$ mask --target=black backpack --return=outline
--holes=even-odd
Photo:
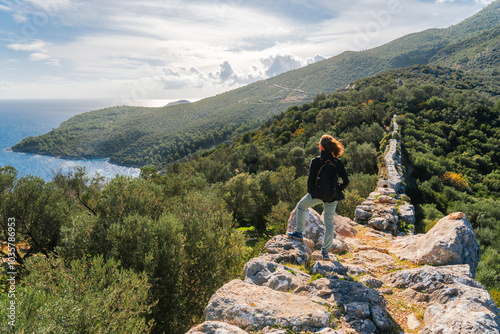
[[[338,194],[338,172],[336,167],[331,160],[325,160],[321,157],[322,165],[317,174],[314,187],[311,192],[312,197],[323,200],[325,202],[332,202],[337,200]]]

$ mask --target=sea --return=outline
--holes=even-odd
[[[89,176],[94,176],[98,174],[108,181],[118,175],[133,177],[138,177],[140,172],[138,168],[120,166],[109,163],[107,159],[90,159],[76,160],[62,159],[50,156],[15,152],[7,150],[26,137],[44,134],[57,127],[64,121],[78,114],[115,105],[113,100],[81,99],[54,99],[32,100],[14,100],[0,99],[0,166],[13,166],[18,172],[18,177],[35,176],[42,178],[49,183],[58,172],[65,174],[75,171],[75,167],[84,167]],[[154,107],[164,106],[173,100],[134,100],[132,105]]]

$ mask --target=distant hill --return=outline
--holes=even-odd
[[[179,100],[177,101],[168,103],[166,106],[168,107],[169,106],[173,106],[182,104],[191,103],[190,101],[186,100]]]
[[[408,35],[376,48],[360,52],[348,52],[266,80],[259,81],[237,89],[192,103],[179,104],[160,108],[118,107],[103,109],[75,116],[57,128],[42,136],[26,138],[11,148],[16,151],[72,157],[110,157],[111,162],[132,166],[156,165],[161,167],[200,150],[209,148],[247,130],[255,128],[271,117],[293,105],[311,101],[320,92],[330,93],[355,80],[393,69],[412,65],[434,63],[453,67],[463,52],[472,57],[481,51],[484,59],[481,63],[480,69],[494,71],[498,66],[498,58],[490,59],[489,55],[498,53],[484,43],[484,36],[491,36],[490,40],[494,41],[500,21],[500,1],[495,1],[478,13],[458,24],[444,29],[432,29]],[[475,66],[464,65],[463,69],[476,70]]]
[[[496,71],[500,74],[497,70],[500,62],[500,26],[482,33],[476,37],[465,40],[455,44],[449,45],[443,48],[434,56],[430,60],[431,64],[451,67],[469,71]]]

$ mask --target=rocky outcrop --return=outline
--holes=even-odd
[[[300,295],[275,291],[267,287],[259,286],[239,280],[233,280],[225,285],[212,296],[204,312],[207,320],[217,321],[222,320],[227,323],[248,330],[258,330],[270,326],[289,328],[295,331],[315,331],[329,326],[331,315],[325,303],[322,304],[311,299]]]
[[[324,221],[324,215],[317,212],[313,209],[309,208],[306,213],[303,235],[306,238],[312,241],[315,249],[320,249],[324,235],[325,230]],[[345,237],[354,237],[356,233],[354,226],[358,224],[347,218],[343,217],[335,213],[334,220],[334,230],[336,234]],[[289,218],[287,232],[294,232],[297,226],[296,215],[296,207],[291,213]]]
[[[252,283],[261,286],[266,286],[274,290],[279,291],[287,292],[307,283],[311,279],[310,275],[297,271],[290,267],[278,263],[264,256],[260,256],[250,260],[250,261],[246,263],[244,270],[245,282]]]
[[[269,240],[265,245],[265,249],[268,253],[270,258],[279,263],[283,262],[303,264],[308,262],[314,250],[314,243],[310,240],[304,237],[302,241],[298,241],[290,238],[285,235],[278,235]]]
[[[336,221],[342,221],[355,230],[354,236],[350,233],[344,237],[337,233],[336,239],[341,240],[347,246],[349,251],[330,255],[331,261],[323,261],[318,250],[313,250],[314,242],[306,238],[301,242],[290,239],[284,235],[277,236],[268,241],[265,247],[268,252],[252,259],[245,265],[244,280],[234,280],[221,287],[211,298],[205,310],[206,322],[192,328],[188,334],[212,333],[237,334],[247,333],[260,334],[319,333],[330,334],[417,333],[421,334],[440,333],[455,333],[470,334],[481,333],[500,334],[499,310],[484,287],[474,279],[474,271],[480,256],[472,228],[463,214],[457,213],[444,218],[426,235],[397,237],[365,226],[349,223],[349,218],[335,217]]]
[[[435,226],[426,234],[410,236],[403,238],[399,238],[391,242],[390,247],[390,251],[396,255],[399,259],[408,261],[419,265],[424,264],[437,265],[468,264],[473,275],[475,275],[476,269],[481,257],[481,251],[471,225],[464,214],[455,214],[443,218],[437,222]]]
[[[307,238],[313,242],[315,247],[320,247],[322,241],[324,236],[325,229],[323,220],[320,214],[318,214],[314,209],[310,208],[306,212],[305,219],[305,223],[303,233],[302,231],[303,236]],[[291,213],[289,219],[288,225],[287,232],[292,232],[296,230],[297,224],[296,217],[297,207]]]
[[[383,281],[389,285],[402,290],[401,297],[419,295],[418,298],[428,304],[423,318],[424,326],[419,333],[423,334],[438,333],[499,333],[500,325],[499,310],[484,287],[478,282],[474,280],[468,265],[453,265],[455,266],[436,267],[426,266],[419,268],[395,272],[382,277]]]
[[[224,322],[214,321],[207,321],[203,323],[190,329],[186,334],[247,334],[247,332],[243,330],[236,326],[228,324]]]

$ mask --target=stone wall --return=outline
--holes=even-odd
[[[398,225],[404,227],[412,233],[412,226],[415,224],[414,207],[407,201],[408,197],[404,194],[403,173],[403,168],[401,162],[401,144],[399,138],[399,130],[396,121],[396,115],[394,115],[392,123],[391,135],[396,138],[391,139],[385,153],[385,165],[381,170],[377,187],[362,204],[357,207],[355,213],[355,221],[360,224],[367,225],[375,229],[395,235],[398,233]],[[399,228],[403,231],[405,228]]]

